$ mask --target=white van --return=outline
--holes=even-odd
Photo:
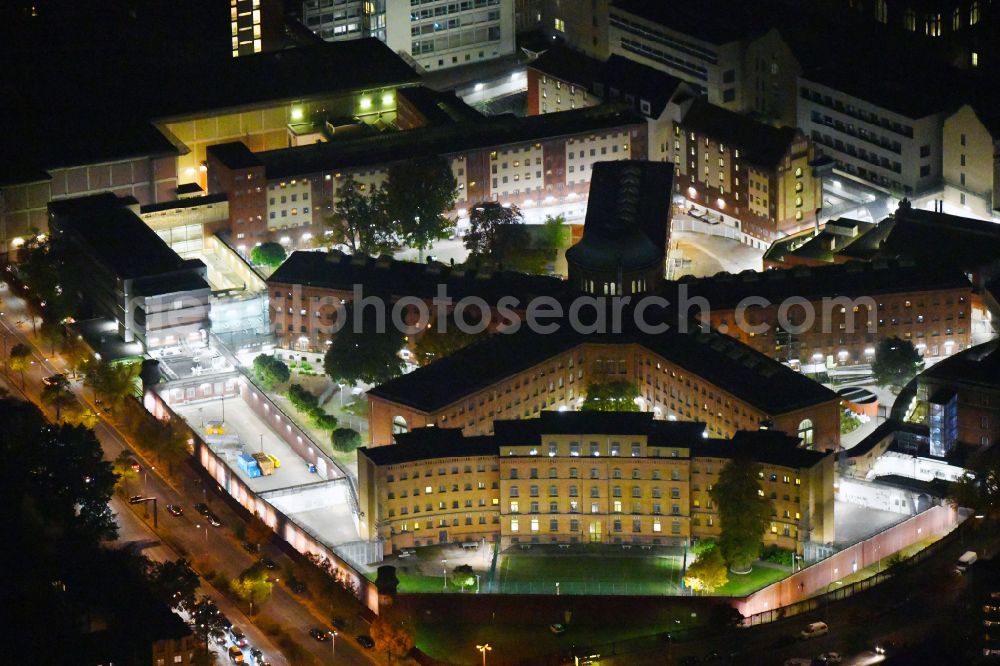
[[[826,635],[829,631],[828,626],[825,622],[814,622],[809,624],[800,632],[799,637],[802,639],[810,639]]]
[[[978,557],[976,552],[972,551],[967,551],[959,558],[956,564],[955,569],[957,573],[962,574],[966,572],[971,565],[977,561]]]

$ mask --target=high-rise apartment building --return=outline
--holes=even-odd
[[[275,48],[283,33],[283,12],[280,0],[230,0],[230,18],[233,58],[271,50]]]
[[[325,40],[336,41],[370,37],[375,37],[387,43],[395,52],[411,56],[413,62],[428,71],[484,61],[514,53],[514,0],[324,0],[304,0],[301,17],[302,23]]]

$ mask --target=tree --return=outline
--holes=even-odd
[[[69,388],[69,380],[64,376],[58,375],[43,387],[40,396],[42,402],[56,409],[56,422],[61,420],[62,409],[71,405],[75,402],[75,398]]]
[[[130,451],[123,449],[116,457],[113,462],[113,470],[117,477],[116,485],[121,484],[125,497],[129,496],[128,484],[129,480],[135,479],[138,474],[136,468],[138,464]]]
[[[359,432],[351,428],[338,428],[333,430],[331,435],[332,445],[335,450],[346,453],[350,453],[356,450],[361,444],[362,440]]]
[[[253,363],[253,370],[256,377],[265,389],[273,389],[276,385],[286,383],[290,378],[290,371],[287,365],[279,359],[275,357],[261,354],[254,358]]]
[[[505,264],[517,254],[527,249],[531,239],[524,226],[523,217],[517,206],[505,206],[495,202],[484,202],[474,206],[470,215],[470,229],[463,239],[464,245],[473,256],[488,257],[499,263]]]
[[[419,364],[425,365],[450,355],[487,335],[486,331],[479,333],[469,333],[460,329],[452,315],[448,315],[446,322],[436,322],[420,334],[414,345],[414,353]],[[468,322],[471,318],[471,312],[466,312]]]
[[[414,646],[413,637],[401,627],[397,626],[381,616],[371,624],[370,632],[377,650],[386,654],[388,663],[392,663],[395,659],[404,657],[410,653]]]
[[[761,467],[752,461],[734,458],[728,461],[721,470],[717,482],[709,492],[718,507],[721,529],[718,547],[724,559],[734,572],[745,572],[751,569],[753,561],[759,556],[763,536],[770,523],[772,509],[770,500],[762,498],[762,489],[759,482]]]
[[[1000,451],[995,446],[974,455],[967,463],[967,471],[956,481],[949,485],[949,500],[954,506],[971,508],[977,515],[981,515],[992,522],[1000,518]]]
[[[100,396],[112,409],[121,407],[125,400],[130,396],[134,397],[138,394],[141,363],[133,362],[109,362],[102,360],[93,360],[86,365],[84,380],[84,384],[92,389],[96,397]]]
[[[249,604],[250,608],[250,614],[253,615],[260,606],[269,599],[272,591],[273,585],[267,578],[266,572],[257,567],[252,566],[237,578],[230,581],[230,588],[237,597]]]
[[[277,267],[286,259],[287,255],[285,248],[281,244],[274,242],[267,242],[254,247],[251,251],[251,262],[257,265],[262,265],[270,267]]]
[[[82,336],[76,335],[63,336],[60,348],[60,352],[70,369],[75,372],[79,372],[85,369],[86,365],[92,358],[92,353],[90,349],[83,340]]]
[[[41,325],[38,330],[38,334],[44,344],[48,346],[50,350],[50,355],[54,356],[57,350],[61,345],[65,337],[65,330],[62,324],[58,321],[52,319],[50,315],[42,318]]]
[[[187,611],[195,608],[197,591],[200,581],[198,574],[193,570],[186,559],[182,558],[177,560],[170,560],[160,563],[151,563],[147,572],[147,577],[154,593],[174,610]]]
[[[687,586],[693,590],[706,592],[710,594],[727,583],[728,579],[726,563],[718,547],[713,547],[702,552],[695,561],[688,567],[684,581]]]
[[[246,541],[252,544],[259,546],[268,542],[274,536],[274,531],[268,526],[259,513],[255,513],[246,523],[245,534]]]
[[[391,252],[398,244],[393,222],[388,209],[388,196],[384,187],[372,188],[368,195],[364,191],[364,186],[359,186],[352,176],[348,175],[338,184],[333,211],[322,220],[326,231],[317,239],[317,243],[326,246],[331,244],[348,246],[352,253],[378,255]]]
[[[372,384],[381,384],[401,374],[404,366],[399,354],[405,343],[405,335],[388,321],[383,322],[382,331],[378,330],[376,314],[372,307],[363,308],[361,316],[356,318],[353,304],[347,308],[347,323],[335,336],[324,358],[324,369],[328,375],[351,385],[361,382]]]
[[[452,580],[453,584],[458,586],[464,590],[465,587],[470,587],[475,585],[475,574],[471,565],[465,564],[454,567]]]
[[[31,350],[26,344],[18,343],[11,348],[9,354],[9,366],[11,370],[20,373],[22,392],[25,388],[25,377],[24,373],[31,363]]]
[[[881,340],[876,350],[875,358],[872,364],[872,373],[876,383],[879,387],[890,386],[902,388],[923,369],[924,363],[919,354],[910,341],[901,339],[897,337],[890,337]]]
[[[638,388],[630,382],[625,380],[617,380],[615,381],[590,383],[587,387],[587,396],[580,407],[581,411],[602,411],[635,412],[639,411],[639,407],[636,403],[639,393]]]
[[[424,251],[430,248],[435,241],[447,238],[454,227],[454,221],[445,217],[445,213],[454,207],[458,193],[457,182],[447,159],[439,156],[412,159],[389,167],[385,185],[387,209],[391,219],[396,222],[398,234],[407,245],[419,249],[421,262]]]
[[[44,525],[49,532],[66,534],[72,533],[91,541],[114,537],[117,532],[115,517],[108,503],[114,490],[116,479],[111,463],[103,460],[103,450],[93,431],[79,426],[49,424],[34,405],[9,399],[0,400],[0,421],[5,425],[0,431],[0,458],[9,472],[2,474],[0,501],[4,507],[21,507],[21,514],[33,524]],[[7,525],[13,531],[20,529],[15,525]]]
[[[182,462],[192,453],[189,443],[190,435],[185,426],[179,421],[171,420],[164,422],[154,419],[146,418],[139,427],[138,438],[161,462],[167,466],[168,473],[172,474],[174,465]]]

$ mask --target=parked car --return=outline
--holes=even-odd
[[[374,641],[370,636],[366,635],[358,635],[357,638],[358,643],[363,647],[367,649],[372,649],[375,645]]]
[[[827,653],[820,654],[814,661],[822,665],[842,664],[842,656],[836,652],[825,652]]]
[[[250,655],[251,655],[255,662],[260,663],[263,659],[263,653],[261,649],[256,647],[251,647],[249,650]]]
[[[558,623],[554,623],[549,625],[549,630],[554,634],[558,635],[563,634],[566,630],[565,625]]]
[[[229,631],[230,637],[235,644],[240,647],[246,647],[248,643],[245,635],[238,627],[232,626]]]
[[[302,581],[298,579],[293,578],[288,581],[288,586],[290,590],[294,593],[299,594],[305,594],[307,588],[306,584]]]
[[[173,504],[168,504],[166,508],[169,513],[173,515],[178,517],[183,515],[183,508],[177,505]]]
[[[220,519],[213,513],[209,512],[206,517],[209,523],[214,527],[220,527],[222,523]]]
[[[236,646],[231,646],[228,651],[228,655],[231,663],[236,664],[241,664],[245,663],[244,655],[240,648]]]
[[[809,624],[800,632],[799,637],[804,640],[819,637],[828,634],[829,630],[828,625],[824,622],[814,622]]]
[[[194,505],[195,510],[201,515],[206,516],[210,513],[210,510],[206,503],[199,502]]]
[[[320,642],[324,642],[330,639],[329,632],[320,628],[314,627],[310,628],[308,632],[311,637]]]
[[[273,570],[277,569],[276,563],[271,559],[265,556],[260,558],[259,562],[264,568],[269,570]]]
[[[64,385],[68,382],[66,375],[59,373],[43,378],[43,383],[45,386]]]
[[[247,541],[243,541],[241,545],[245,551],[251,554],[255,554],[259,553],[260,548],[259,544],[252,543]]]
[[[955,571],[960,574],[964,573],[977,561],[978,557],[977,553],[974,551],[966,551],[958,560],[955,567]]]

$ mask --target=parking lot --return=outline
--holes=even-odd
[[[224,426],[226,435],[238,435],[239,445],[209,443],[212,449],[224,456],[232,469],[256,493],[321,481],[321,477],[309,471],[308,464],[301,458],[261,419],[238,398],[225,400],[225,417]],[[221,399],[190,405],[176,406],[175,410],[197,431],[204,435],[204,424],[213,421],[222,421],[223,406]],[[263,451],[278,458],[280,465],[272,475],[251,478],[237,465],[236,456],[241,450],[251,454]]]

